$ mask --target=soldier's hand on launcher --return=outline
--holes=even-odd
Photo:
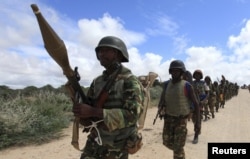
[[[75,104],[74,105],[72,111],[74,114],[74,116],[82,118],[88,118],[93,116],[94,112],[93,107],[87,104],[79,103]]]

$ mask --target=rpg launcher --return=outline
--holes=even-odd
[[[77,66],[73,71],[70,65],[66,48],[64,43],[48,23],[41,13],[37,5],[32,3],[31,7],[37,19],[40,29],[44,43],[45,48],[49,54],[54,60],[62,69],[63,70],[63,74],[67,77],[68,81],[66,85],[67,89],[68,87],[69,94],[74,104],[77,103],[89,103],[89,102],[82,89],[81,88],[80,83],[79,85],[80,76],[77,70]],[[79,127],[79,123],[80,119],[76,116],[73,127],[72,145],[77,149],[79,149],[78,141],[79,131],[78,133]]]

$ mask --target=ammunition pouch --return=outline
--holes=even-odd
[[[142,141],[142,137],[141,133],[136,133],[138,134],[135,134],[129,137],[127,140],[125,149],[127,150],[129,154],[134,154],[141,149],[142,145],[143,145]]]

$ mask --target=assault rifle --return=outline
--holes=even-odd
[[[160,114],[159,111],[158,111],[155,118],[154,117],[153,125],[154,125],[156,121]]]
[[[155,125],[155,123],[158,117],[161,119],[163,118],[163,115],[161,114],[163,107],[161,104],[162,104],[162,99],[161,99],[158,106],[158,110],[153,122],[153,125]]]
[[[170,81],[167,81],[163,83],[163,88],[160,99],[158,106],[158,110],[155,118],[153,122],[153,126],[154,125],[158,117],[160,117],[160,119],[162,119],[164,115],[162,113],[164,102],[164,98],[166,89],[168,85],[168,82]]]
[[[67,77],[68,81],[66,85],[66,87],[69,92],[69,94],[74,104],[79,103],[90,103],[86,96],[85,95],[79,83],[80,77],[80,76],[77,70],[77,67],[73,70],[70,65],[68,57],[66,48],[64,43],[44,18],[36,4],[31,4],[31,7],[37,19],[40,29],[44,43],[45,48],[49,54],[54,60],[62,69],[63,70],[63,74]],[[78,138],[79,136],[79,123],[80,119],[79,117],[75,117],[73,128],[72,143],[72,144],[75,148],[79,150]]]

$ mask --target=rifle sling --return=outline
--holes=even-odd
[[[122,68],[120,65],[117,71],[106,83],[98,96],[97,100],[94,106],[100,108],[102,108],[107,99],[109,95],[109,93],[108,93],[111,88],[113,85],[117,77],[120,73],[122,69]]]

